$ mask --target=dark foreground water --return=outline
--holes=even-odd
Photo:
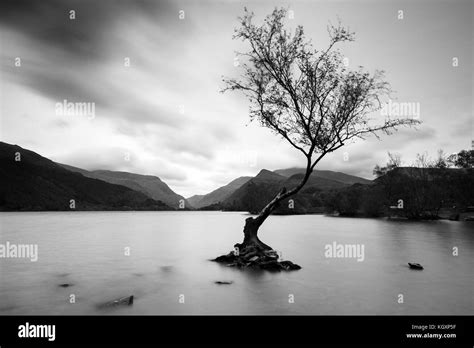
[[[301,216],[271,216],[261,228],[261,239],[282,253],[283,258],[301,264],[303,270],[287,273],[251,272],[226,267],[207,260],[231,250],[234,243],[241,242],[245,214],[212,212],[49,212],[45,213],[1,213],[0,243],[39,244],[38,262],[22,259],[0,259],[0,314],[304,314],[317,315],[342,314],[473,314],[474,224],[467,222],[400,222],[377,219],[334,218],[317,215]],[[361,263],[351,258],[325,258],[325,245],[334,243],[364,244],[364,259]],[[97,308],[98,304],[132,293],[136,297],[133,306],[105,310]],[[426,268],[422,271],[409,270],[406,263],[411,261],[420,263]],[[233,281],[232,285],[216,285],[214,281]],[[453,256],[453,247],[458,247],[460,256]],[[58,286],[65,283],[74,284],[66,288]],[[130,256],[125,256],[125,248],[130,248]],[[75,295],[75,303],[70,303],[71,294]],[[401,295],[404,303],[398,303]]]

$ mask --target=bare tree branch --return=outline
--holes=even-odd
[[[311,42],[305,38],[303,27],[299,26],[292,32],[284,27],[287,10],[283,8],[275,10],[263,20],[263,24],[257,25],[252,22],[254,14],[245,9],[244,15],[240,19],[240,27],[235,30],[234,39],[240,39],[249,44],[250,50],[239,55],[247,60],[240,66],[243,70],[240,79],[223,79],[226,86],[223,91],[242,91],[250,101],[250,117],[279,135],[305,155],[307,163],[305,176],[297,186],[289,190],[283,189],[260,213],[259,218],[264,220],[280,201],[296,193],[305,185],[317,163],[328,153],[333,152],[355,139],[364,139],[371,134],[379,137],[380,133],[390,134],[403,126],[416,126],[420,121],[408,118],[395,118],[377,122],[373,117],[381,108],[383,99],[389,96],[391,86],[385,81],[382,70],[371,74],[362,69],[351,71],[347,70],[343,63],[343,57],[337,48],[338,44],[354,41],[354,33],[339,24],[327,26],[330,42],[325,50],[319,51],[314,49]]]

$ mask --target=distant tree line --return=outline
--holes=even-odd
[[[324,203],[329,211],[337,211],[340,215],[351,216],[359,215],[366,216],[400,216],[412,219],[438,219],[443,213],[454,218],[469,207],[474,205],[474,150],[463,150],[456,154],[446,155],[439,149],[437,158],[431,160],[427,153],[417,155],[415,162],[410,166],[402,166],[400,155],[388,153],[388,161],[384,166],[376,165],[373,171],[376,179],[372,185],[355,185],[339,190],[333,190],[323,196]]]
[[[446,155],[444,151],[440,149],[437,154],[437,158],[433,159],[430,159],[427,153],[418,154],[415,162],[412,166],[420,168],[438,168],[442,169],[447,168],[474,168],[474,150],[462,150],[458,153],[454,153],[450,155]],[[388,152],[389,159],[385,166],[376,165],[372,173],[377,177],[380,177],[386,174],[390,171],[401,166],[401,158],[399,154],[395,154]]]

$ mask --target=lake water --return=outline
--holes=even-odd
[[[423,222],[391,221],[380,219],[339,218],[319,215],[291,216],[271,216],[260,229],[260,239],[281,252],[283,257],[302,266],[300,271],[275,273],[234,269],[207,260],[231,251],[233,244],[243,240],[242,230],[246,214],[214,212],[64,212],[27,213],[0,213],[1,225],[0,243],[38,244],[39,257],[37,263],[24,259],[0,258],[0,314],[133,314],[285,314],[336,315],[345,314],[430,315],[473,314],[474,223],[445,221]],[[325,258],[325,245],[334,243],[363,244],[365,257],[362,262],[349,258]],[[97,307],[101,303],[132,294],[136,297],[133,306],[104,310]],[[419,262],[426,268],[422,271],[410,270],[406,262]],[[233,281],[232,285],[217,285],[214,281]],[[453,247],[458,247],[459,255],[453,257]],[[66,288],[58,286],[65,283],[74,284]],[[70,303],[71,294],[75,295],[75,303]],[[125,255],[126,248],[130,248],[130,256]]]

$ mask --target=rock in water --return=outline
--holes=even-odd
[[[132,295],[130,296],[122,297],[112,301],[108,302],[105,303],[98,306],[100,308],[108,308],[117,306],[122,305],[133,305],[134,296]]]
[[[422,266],[418,263],[408,263],[409,267],[412,269],[422,270],[424,269],[423,266]]]
[[[259,264],[260,269],[264,269],[270,271],[276,271],[278,272],[284,269],[281,265],[277,260],[270,260],[272,261],[263,262]]]
[[[293,262],[287,260],[285,261],[281,261],[280,264],[285,270],[297,270],[301,269],[301,266],[298,265],[293,263]]]
[[[302,268],[300,266],[290,261],[279,261],[278,253],[274,250],[262,250],[258,249],[253,246],[249,246],[242,249],[238,255],[233,252],[217,257],[211,261],[222,263],[229,267],[248,268],[256,268],[276,272],[284,270],[285,271],[298,270]]]
[[[215,281],[215,284],[222,285],[229,285],[233,283],[233,281]]]
[[[65,283],[63,284],[59,284],[59,287],[67,288],[68,287],[73,286],[73,284]]]
[[[213,261],[223,263],[230,263],[235,262],[237,258],[233,252],[228,253],[230,254],[220,256],[212,260]]]

